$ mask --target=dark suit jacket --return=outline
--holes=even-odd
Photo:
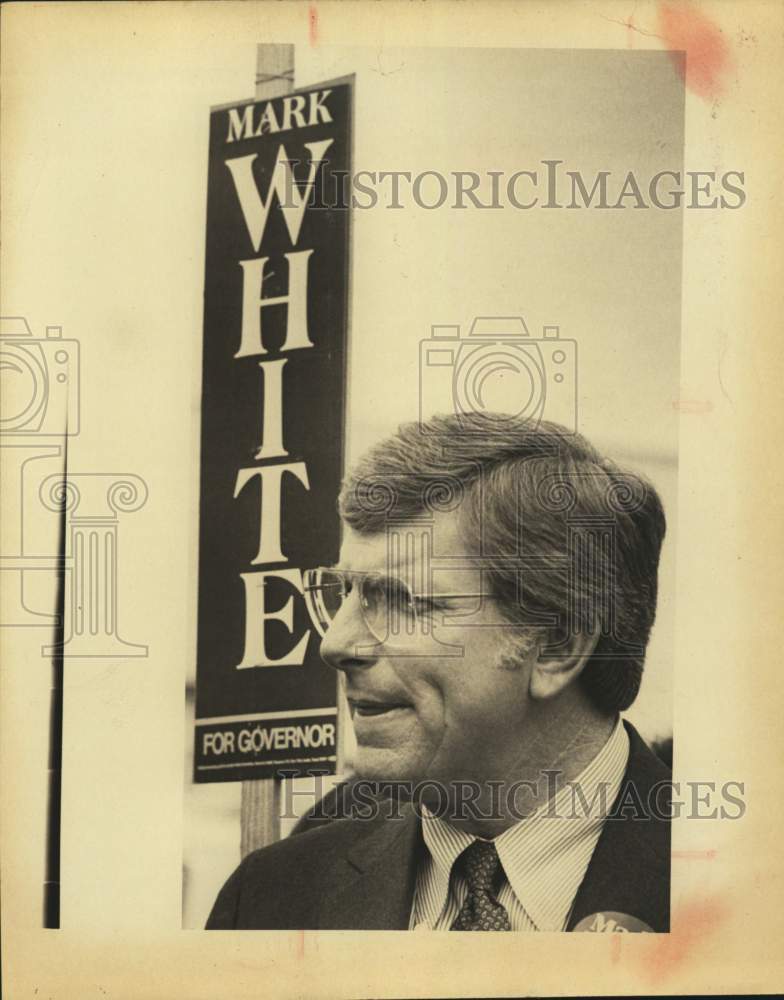
[[[411,806],[399,807],[404,819],[388,819],[382,815],[372,820],[339,819],[254,852],[243,861],[221,890],[208,920],[206,929],[408,929],[417,870],[423,846],[420,820]],[[655,931],[669,930],[670,824],[667,820],[669,769],[650,751],[631,724],[625,723],[630,739],[630,756],[621,789],[603,829],[572,909],[566,930],[572,930],[583,918],[598,912],[618,912],[635,917]],[[653,816],[648,806],[657,787],[663,787]]]

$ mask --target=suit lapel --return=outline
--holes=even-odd
[[[318,926],[322,928],[352,929],[408,929],[421,846],[421,830],[419,818],[413,810],[406,808],[402,818],[374,820],[372,832],[365,832],[342,857],[338,858],[330,874],[331,885],[324,890],[318,905]]]
[[[656,782],[668,779],[668,772],[647,747],[632,726],[625,722],[630,739],[630,758],[618,798],[604,826],[584,879],[578,891],[566,930],[572,930],[579,921],[594,913],[613,911],[637,917],[656,931],[667,931],[669,924],[669,824],[665,819],[650,815],[651,790]],[[613,814],[628,786],[633,786],[636,800],[641,802],[646,811],[645,818],[617,817]],[[660,807],[666,807],[662,796]]]

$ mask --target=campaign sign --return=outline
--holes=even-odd
[[[319,658],[319,638],[308,617],[303,595],[302,570],[336,561],[341,538],[336,503],[344,462],[345,375],[348,298],[349,212],[337,194],[350,170],[352,91],[349,82],[319,86],[274,99],[215,109],[211,115],[208,180],[201,431],[195,781],[206,782],[334,772],[336,757],[336,674]]]

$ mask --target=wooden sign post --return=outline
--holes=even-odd
[[[245,857],[254,850],[280,840],[280,779],[273,777],[242,781],[241,806],[241,858]],[[286,95],[294,89],[294,45],[258,44],[257,49],[257,61],[255,95],[257,101]]]

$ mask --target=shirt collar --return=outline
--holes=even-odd
[[[430,926],[434,926],[445,905],[449,892],[450,876],[454,863],[462,852],[475,841],[477,837],[455,828],[430,812],[426,807],[422,807],[422,824],[423,838],[428,850],[421,886],[422,892],[419,902],[422,921]]]
[[[610,736],[596,756],[573,781],[562,787],[550,801],[494,839],[508,881],[515,895],[538,930],[557,931],[562,929],[600,833],[604,820],[618,793],[628,761],[629,738],[619,717]],[[456,859],[477,837],[450,825],[424,807],[422,829],[429,856],[426,873],[428,908],[433,919],[437,919],[447,899],[451,869]]]

